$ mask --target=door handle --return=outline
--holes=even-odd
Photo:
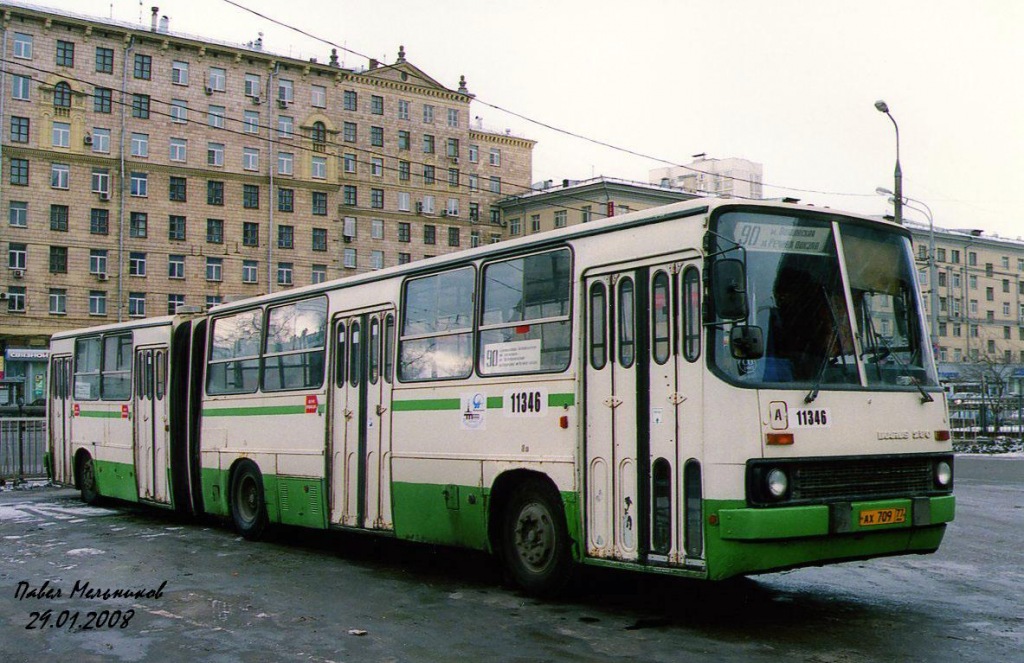
[[[379,404],[376,407],[376,413],[378,416],[382,416],[387,410],[388,409],[384,406]]]

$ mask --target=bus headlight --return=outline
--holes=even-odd
[[[934,467],[934,479],[937,486],[943,488],[948,488],[952,480],[952,468],[948,461],[943,460],[936,463]]]
[[[768,494],[775,499],[780,499],[785,496],[788,491],[788,477],[783,470],[776,468],[769,471],[765,477],[765,484]]]

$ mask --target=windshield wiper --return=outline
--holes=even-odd
[[[822,285],[821,289],[826,301],[832,321],[832,334],[827,344],[826,344],[823,358],[816,375],[815,380],[811,389],[805,397],[804,402],[808,404],[814,401],[818,396],[825,374],[827,368],[832,359],[831,355],[833,347],[840,339],[840,326],[837,312],[833,303],[824,285]],[[841,341],[839,349],[841,356],[845,356]]]
[[[895,350],[883,336],[876,336],[883,346],[880,353],[875,345],[875,360],[876,366],[879,366],[879,374],[881,370],[880,365],[882,360],[888,357],[892,357],[896,364],[901,370],[902,376],[909,379],[909,382],[915,386],[921,395],[921,403],[933,402],[934,398],[926,391],[922,387],[918,378],[910,373],[910,365],[902,360],[899,355]]]

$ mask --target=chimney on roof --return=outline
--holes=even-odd
[[[159,32],[165,34],[169,33],[169,18],[165,15],[161,17],[159,25]]]
[[[372,70],[376,69],[379,65],[379,61],[375,58],[371,58],[369,61],[369,69]]]
[[[156,33],[158,25],[158,19],[159,7],[153,6],[151,9],[151,31]]]

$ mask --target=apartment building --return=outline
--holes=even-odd
[[[142,26],[6,4],[2,10],[2,117],[0,205],[8,214],[0,232],[7,268],[0,271],[0,290],[7,298],[0,311],[0,347],[41,347],[56,330],[169,313],[182,305],[199,306],[304,285],[462,249],[501,238],[499,199],[530,188],[533,140],[486,130],[470,120],[472,98],[463,78],[453,90],[410,63],[403,48],[392,65],[371,61],[364,69],[343,69],[333,51],[324,63],[274,55],[259,42],[235,46],[171,33],[165,21]]]
[[[704,154],[697,154],[691,163],[684,166],[669,166],[649,170],[649,181],[654,184],[677,187],[689,192],[701,195],[730,196],[752,199],[761,199],[763,195],[763,165],[743,158],[709,158]]]

